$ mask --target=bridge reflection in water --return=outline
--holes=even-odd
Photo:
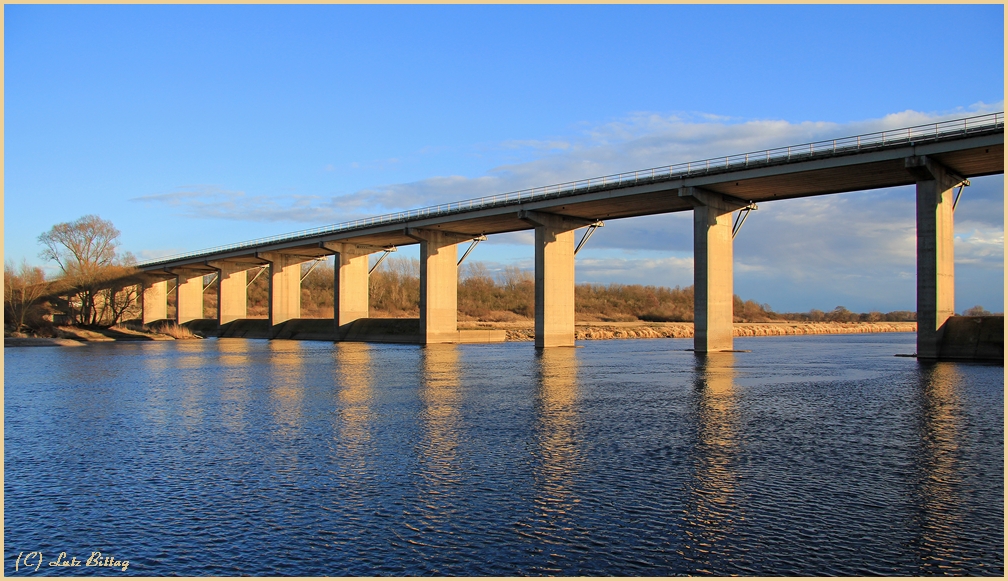
[[[919,435],[914,465],[917,471],[915,488],[912,492],[918,513],[912,517],[917,534],[910,543],[918,557],[921,574],[946,574],[950,567],[958,566],[962,556],[974,542],[964,537],[965,504],[959,493],[963,486],[964,463],[969,462],[960,446],[965,424],[971,422],[964,409],[962,377],[958,367],[950,362],[921,366],[918,399],[915,403],[916,419],[916,430]],[[989,511],[996,511],[1004,507],[990,506]]]
[[[1003,368],[978,365],[919,363],[893,357],[892,337],[835,336],[770,340],[761,353],[695,355],[676,348],[686,341],[598,341],[579,349],[559,348],[533,353],[512,345],[410,346],[233,340],[115,345],[62,350],[8,350],[6,366],[9,454],[11,511],[36,517],[11,520],[8,534],[19,544],[45,543],[45,534],[91,530],[161,574],[291,573],[296,553],[269,553],[277,547],[303,548],[325,558],[300,560],[297,571],[315,575],[742,574],[1002,574],[1003,568]],[[202,551],[214,568],[206,571],[186,559]],[[114,448],[116,463],[97,461]],[[837,345],[844,345],[853,355],[837,358]],[[55,370],[39,380],[37,369]],[[913,345],[906,335],[896,345]]]
[[[434,495],[459,484],[459,451],[460,409],[463,397],[460,376],[458,347],[454,345],[430,345],[423,349],[421,355],[421,382],[419,388],[421,433],[418,452],[422,478]]]
[[[224,426],[233,432],[245,434],[249,431],[251,422],[246,420],[251,394],[248,386],[254,382],[254,363],[248,340],[219,340],[216,359],[217,363],[225,372],[221,374],[219,395],[221,404],[221,415]]]
[[[696,355],[692,395],[690,402],[692,419],[695,423],[695,441],[691,454],[691,473],[685,484],[684,542],[681,552],[684,559],[697,567],[691,570],[701,574],[720,574],[733,568],[729,564],[734,546],[732,539],[737,533],[738,521],[743,518],[743,509],[737,497],[737,482],[736,465],[739,449],[739,414],[735,382],[736,355],[730,352]]]
[[[562,544],[564,539],[569,539],[577,517],[571,513],[580,501],[575,486],[583,461],[579,448],[578,369],[577,349],[562,348],[542,351],[535,355],[534,378],[537,390],[535,399],[531,453],[535,459],[532,468],[532,483],[534,490],[532,502],[534,529],[531,534],[551,543]]]
[[[345,450],[345,458],[363,468],[369,454],[364,454],[371,439],[371,424],[373,420],[372,402],[374,395],[371,346],[365,343],[336,343],[334,347],[335,371],[334,375],[338,412],[333,416],[338,432],[336,437],[339,447]]]

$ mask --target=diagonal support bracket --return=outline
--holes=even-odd
[[[758,209],[755,203],[750,203],[747,207],[741,208],[737,217],[736,218],[732,228],[732,238],[733,240],[751,211]]]
[[[384,249],[383,253],[376,262],[369,270],[368,273],[369,275],[374,272],[385,258],[392,252],[396,252],[397,248],[393,245]]]
[[[959,185],[959,189],[955,197],[953,202],[952,211],[954,212],[965,187],[971,185],[968,179],[966,179]]]
[[[461,258],[457,261],[457,266],[459,266],[476,246],[479,242],[487,240],[487,237],[482,234],[480,236],[473,238],[470,245]]]
[[[301,276],[300,281],[303,282],[320,263],[326,259],[326,256],[320,256],[313,261],[311,265],[305,273]]]
[[[597,228],[605,226],[602,221],[596,221],[588,226],[588,228],[583,236],[581,240],[576,247],[574,251],[575,257],[579,251],[585,244],[592,235]]]
[[[219,272],[214,272],[209,282],[203,287],[203,292],[205,292],[216,282],[219,277]]]
[[[246,283],[246,289],[262,274],[269,268],[269,263],[262,265],[259,269],[257,273]]]

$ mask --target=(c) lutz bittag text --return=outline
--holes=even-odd
[[[53,567],[104,567],[117,568],[125,572],[129,565],[129,561],[116,559],[113,555],[104,555],[99,551],[94,551],[83,561],[74,556],[68,556],[66,552],[60,552],[56,558],[46,563],[42,553],[38,551],[20,552],[15,563],[17,573],[22,567],[37,572],[43,564]]]

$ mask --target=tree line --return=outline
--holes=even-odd
[[[670,288],[650,285],[604,284],[581,283],[575,286],[575,316],[577,320],[589,322],[693,322],[693,286]],[[463,263],[459,272],[458,303],[459,320],[467,321],[513,322],[534,318],[534,279],[532,273],[509,265],[493,274],[484,263],[474,261]],[[369,279],[371,317],[419,317],[419,260],[414,258],[391,258],[382,262]],[[815,322],[849,322],[916,321],[916,313],[912,311],[853,313],[841,305],[828,312],[813,310],[806,313],[777,313],[767,304],[762,304],[734,295],[734,322],[804,321]],[[333,265],[325,264],[314,269],[302,283],[302,316],[332,317],[334,278]]]

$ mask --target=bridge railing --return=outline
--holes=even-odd
[[[989,114],[790,146],[688,162],[526,189],[392,213],[278,235],[171,256],[141,263],[140,267],[218,253],[245,249],[392,223],[401,223],[418,219],[448,215],[471,210],[490,208],[522,202],[564,196],[599,189],[628,186],[755,167],[767,166],[909,144],[916,144],[996,129],[1004,127],[1004,112]]]

